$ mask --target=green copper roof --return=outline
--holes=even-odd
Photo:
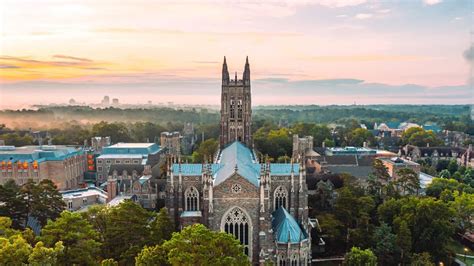
[[[272,226],[277,243],[299,243],[308,238],[307,233],[301,227],[291,214],[290,215],[284,207],[279,207],[273,214]]]
[[[236,141],[223,148],[220,152],[216,163],[211,164],[212,174],[214,178],[214,185],[218,185],[234,174],[236,172],[243,177],[256,186],[260,185],[259,184],[261,164],[257,160],[253,151],[240,142]],[[276,176],[285,176],[291,175],[292,168],[296,176],[299,171],[299,164],[282,163],[270,164],[270,174]],[[200,176],[202,173],[202,164],[181,164],[181,174],[184,176]],[[180,170],[179,164],[173,164],[172,169],[174,176],[178,175]]]

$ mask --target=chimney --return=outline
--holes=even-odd
[[[363,147],[366,148],[368,148],[367,142],[365,140],[363,143]]]
[[[107,202],[109,202],[114,198],[117,196],[117,179],[113,178],[109,178],[107,182],[107,196],[108,194]]]
[[[429,141],[426,145],[426,147],[430,147]]]

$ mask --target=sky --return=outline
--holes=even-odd
[[[474,90],[471,84],[474,59],[474,47],[472,43],[473,0],[273,0],[269,1],[193,0],[178,1],[146,0],[0,0],[0,109],[25,107],[32,104],[63,103],[73,98],[78,102],[99,103],[105,94],[124,103],[171,102],[186,104],[219,104],[223,56],[226,56],[231,76],[235,73],[241,78],[246,56],[250,59],[253,105],[305,104],[468,104],[474,102]]]

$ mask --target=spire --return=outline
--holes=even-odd
[[[237,72],[235,72],[235,84],[237,84]]]
[[[222,71],[222,83],[224,84],[228,84],[229,80],[229,74],[226,61],[226,57],[224,55],[224,59]]]
[[[248,56],[246,57],[245,70],[244,68],[243,78],[244,84],[250,84],[250,69],[249,65]]]

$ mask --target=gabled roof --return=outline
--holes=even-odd
[[[272,226],[274,233],[275,238],[277,243],[299,243],[308,238],[308,234],[301,227],[291,214],[288,213],[286,209],[282,206],[273,213]]]
[[[247,147],[243,144],[237,141],[235,141],[223,149],[220,153],[218,159],[218,163],[222,164],[221,169],[215,174],[214,179],[215,177],[214,185],[217,185],[221,183],[231,176],[235,171],[241,176],[245,178],[250,182],[256,186],[260,185],[259,184],[260,170],[260,165],[257,161],[253,152]]]

